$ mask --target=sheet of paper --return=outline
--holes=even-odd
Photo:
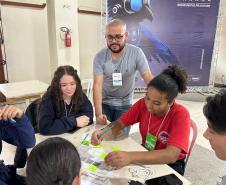
[[[93,161],[91,160],[87,160],[89,161],[82,163],[82,168],[84,171],[82,173],[82,184],[86,185],[90,184],[101,185],[111,185],[109,178],[111,175],[111,171],[108,171],[101,167],[104,163],[99,163],[95,162],[91,164],[90,163],[86,163],[89,162]]]
[[[112,185],[109,179],[109,176],[110,178],[112,171],[111,173],[112,168],[105,165],[104,160],[107,154],[104,149],[102,145],[94,146],[89,143],[91,142],[83,142],[86,141],[90,141],[90,137],[85,133],[82,141],[80,142],[82,143],[78,148],[78,152],[79,152],[82,163],[82,175],[81,184],[84,185]]]
[[[113,172],[111,171],[115,170],[115,169],[105,164],[104,160],[107,155],[107,154],[102,145],[94,146],[90,144],[90,134],[88,137],[86,133],[85,133],[81,142],[85,139],[88,142],[84,142],[78,147],[78,151],[80,155],[82,162],[82,185],[112,185],[113,180],[120,180],[120,179],[127,182],[131,179],[136,180],[143,180],[143,181],[150,178],[155,172],[149,167],[144,166],[146,165],[134,165],[128,166],[124,168],[124,172],[120,171],[120,169]],[[118,151],[122,150],[120,146],[112,146],[112,151]]]

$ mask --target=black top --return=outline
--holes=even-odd
[[[83,115],[89,117],[89,125],[93,123],[93,110],[91,102],[90,102],[87,97],[83,92],[83,103],[79,111],[75,112],[75,105],[71,103],[69,105],[65,104],[65,108],[63,110],[59,110],[57,107],[53,98],[49,97],[48,96],[43,99],[41,104],[39,116],[38,115],[39,129],[40,133],[44,135],[52,135],[61,134],[67,132],[73,131],[79,128],[78,126],[77,128],[77,123],[76,118]]]

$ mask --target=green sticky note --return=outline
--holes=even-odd
[[[107,155],[106,153],[102,153],[99,157],[102,159],[105,159]]]
[[[88,168],[89,171],[93,172],[97,171],[98,168],[94,165],[89,165]]]
[[[89,141],[87,140],[85,140],[81,143],[84,145],[89,145]]]
[[[112,149],[112,151],[120,151],[122,149],[118,146],[113,146]]]
[[[99,144],[99,145],[92,146],[95,148],[103,148],[103,145]]]

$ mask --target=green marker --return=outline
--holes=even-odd
[[[105,130],[101,133],[100,134],[99,136],[98,134],[98,139],[99,139],[109,131],[115,126],[113,125],[110,126]]]

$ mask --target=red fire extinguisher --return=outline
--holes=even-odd
[[[63,33],[64,32],[65,35],[64,38],[61,39],[63,39],[65,43],[65,47],[71,47],[71,32],[69,28],[65,27],[61,27],[60,29]]]
[[[71,38],[70,31],[69,30],[65,32],[65,46],[67,47],[71,47]]]

